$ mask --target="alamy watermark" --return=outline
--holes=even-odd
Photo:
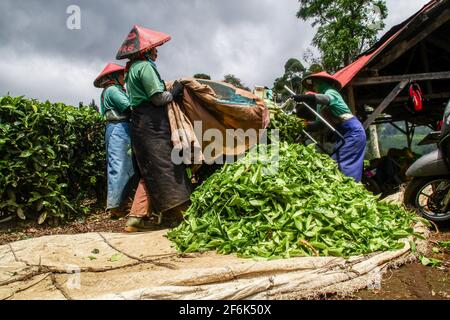
[[[66,283],[66,287],[70,290],[80,290],[81,288],[81,271],[80,267],[81,266],[68,264],[67,266],[66,264],[66,271],[69,275]]]
[[[381,289],[382,273],[381,269],[378,267],[377,267],[371,271],[368,275],[367,284],[367,288],[370,290],[379,290]]]
[[[67,7],[66,12],[69,15],[66,21],[66,27],[70,30],[80,30],[81,28],[81,10],[79,6],[75,5],[71,5]]]
[[[175,165],[184,164],[186,165],[217,164],[231,163],[242,159],[246,156],[246,161],[253,163],[263,163],[267,168],[267,172],[277,172],[279,163],[279,130],[255,129],[226,129],[225,132],[217,129],[208,129],[203,132],[203,125],[201,121],[195,121],[193,127],[193,131],[181,129],[172,131],[172,140],[174,144],[171,155],[171,160]],[[195,143],[191,142],[195,139]]]

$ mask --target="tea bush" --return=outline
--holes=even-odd
[[[105,192],[105,173],[104,122],[94,109],[87,107],[78,108],[60,103],[41,102],[20,97],[0,96],[0,218],[15,213],[20,219],[37,218],[40,224],[50,217],[60,220],[64,220],[86,213],[89,209],[85,204],[88,199],[104,200]]]

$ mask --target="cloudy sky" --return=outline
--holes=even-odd
[[[189,77],[196,73],[207,73],[214,79],[221,80],[225,74],[234,74],[248,86],[261,85],[271,86],[275,78],[282,74],[284,64],[290,57],[302,58],[310,43],[315,31],[308,22],[304,22],[294,17],[300,5],[296,0],[75,0],[0,0],[0,9],[2,16],[0,23],[0,94],[23,95],[39,99],[76,104],[80,101],[89,102],[93,97],[97,101],[101,91],[92,86],[92,82],[108,61],[114,62],[117,50],[134,24],[172,34],[172,40],[159,49],[158,67],[163,79],[170,80],[182,77]],[[385,31],[394,25],[400,23],[422,7],[429,0],[387,0],[389,14]],[[71,30],[67,28],[68,13],[67,8],[71,5],[77,5],[81,11],[81,30]]]

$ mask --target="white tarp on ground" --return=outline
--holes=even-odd
[[[178,255],[165,235],[168,230],[139,234],[115,234],[97,233],[50,236],[20,241],[0,246],[0,299],[295,299],[316,297],[321,294],[347,294],[363,288],[379,285],[383,273],[390,267],[396,267],[414,259],[418,253],[412,251],[409,240],[405,239],[405,247],[401,250],[377,253],[348,259],[333,257],[305,257],[282,260],[260,261],[239,258],[232,255],[220,255],[212,253]],[[425,251],[426,241],[416,241],[418,252]],[[427,236],[427,228],[418,225],[417,231]]]

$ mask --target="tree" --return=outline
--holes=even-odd
[[[351,63],[359,54],[367,49],[375,43],[378,31],[383,29],[385,25],[383,21],[387,16],[387,9],[385,0],[299,0],[300,4],[300,8],[297,13],[297,17],[305,21],[311,19],[313,27],[318,26],[317,31],[313,39],[312,44],[319,50],[323,67],[329,72],[333,72]]]
[[[211,80],[211,77],[209,75],[201,73],[197,73],[199,74],[195,74],[193,77],[196,79],[202,79]]]
[[[94,99],[92,99],[91,104],[90,102],[89,107],[95,110],[95,111],[99,111],[100,110],[96,104]]]
[[[301,82],[306,70],[302,63],[298,59],[294,58],[290,58],[284,65],[284,75],[276,79],[274,83],[274,93],[281,97],[283,101],[291,95],[284,87],[286,85],[292,89],[295,93],[300,93],[302,89],[301,86]]]
[[[228,74],[224,76],[224,82],[234,85],[235,87],[249,91],[251,90],[243,84],[239,78],[232,74]]]
[[[306,75],[317,73],[325,70],[323,69],[322,65],[318,64],[312,64],[308,69],[305,74]]]

